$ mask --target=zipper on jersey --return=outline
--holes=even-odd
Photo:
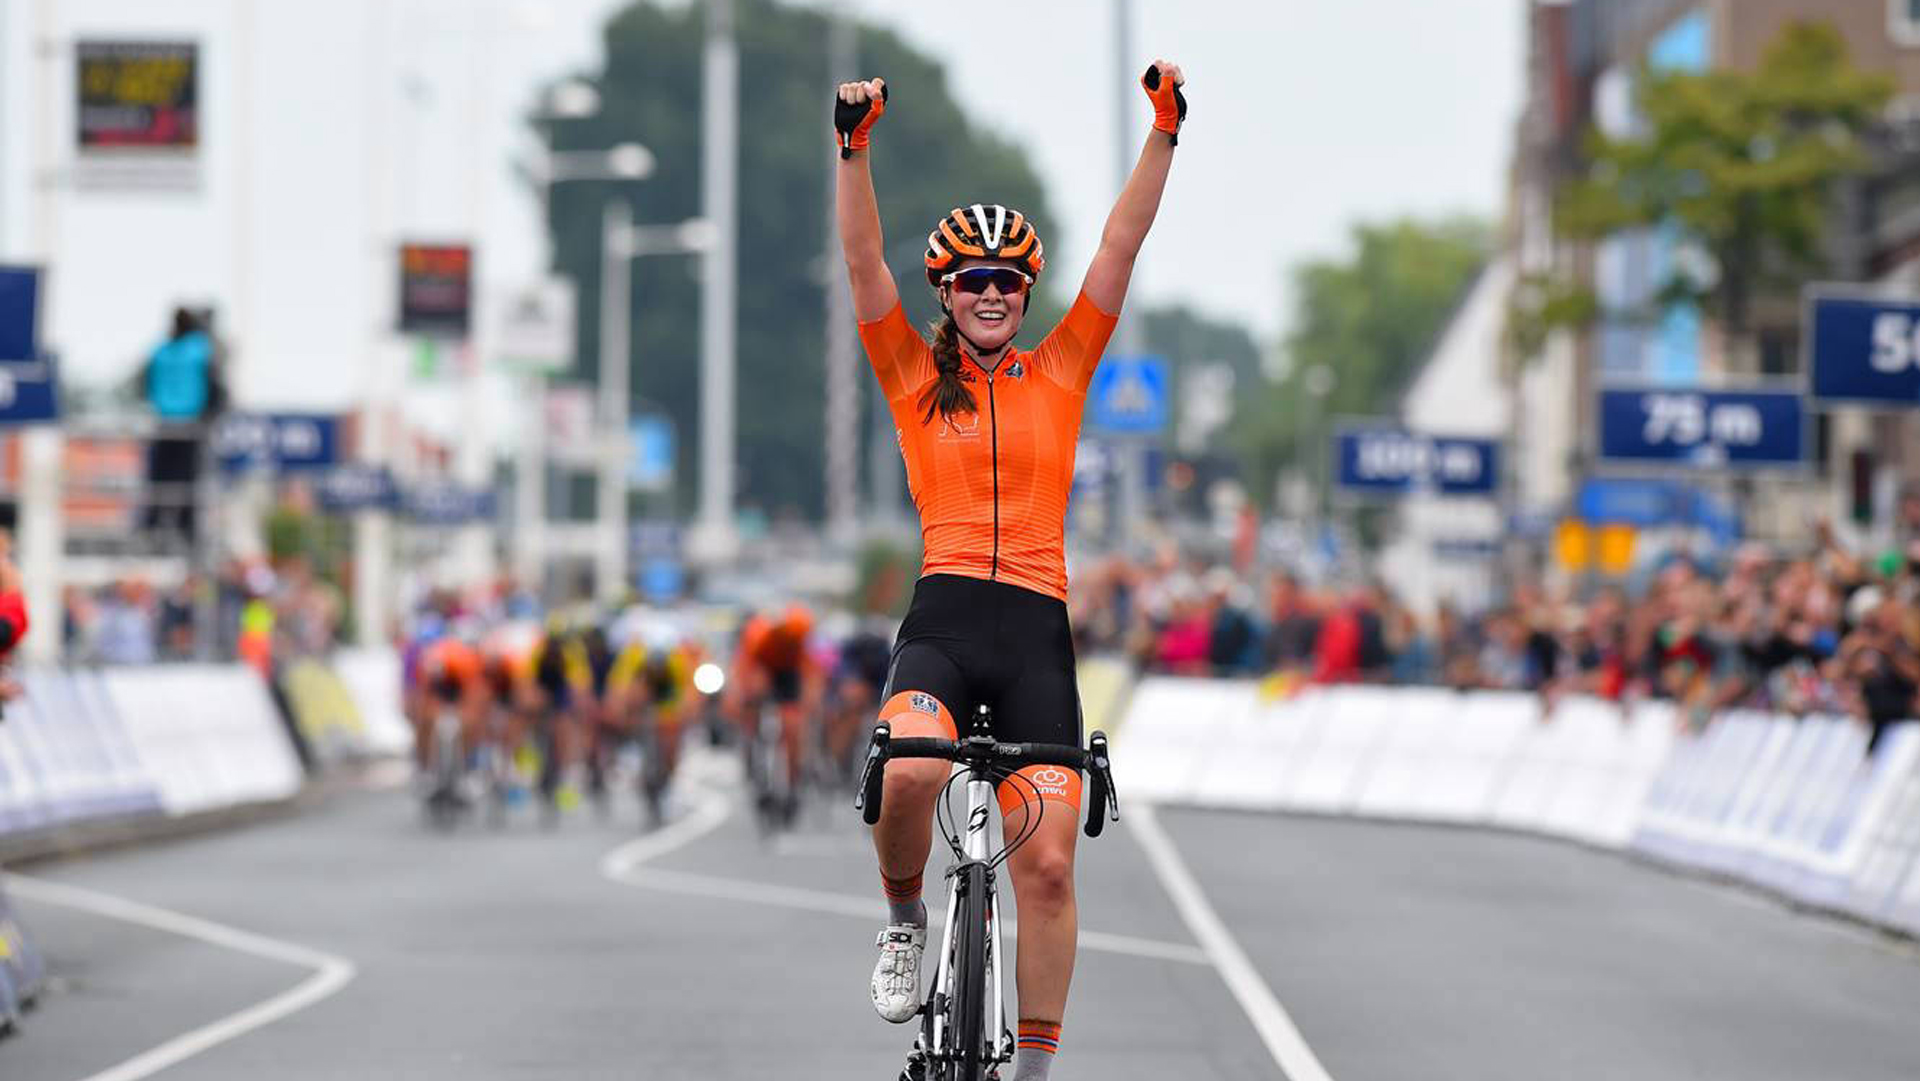
[[[986,380],[989,393],[992,477],[993,489],[993,550],[990,571],[990,579],[997,579],[998,555],[1000,535],[997,432],[997,409],[994,392],[994,377],[992,373],[987,373]]]

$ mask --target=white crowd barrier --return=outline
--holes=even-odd
[[[1638,853],[1756,883],[1802,901],[1920,933],[1920,723],[1896,726],[1869,760],[1866,728],[1847,718],[1736,712],[1720,716],[1699,735],[1687,733],[1671,704],[1647,701],[1630,706],[1584,698],[1561,699],[1548,715],[1538,695],[1420,688],[1332,687],[1276,698],[1251,682],[1152,677],[1137,684],[1116,738],[1116,780],[1125,795],[1198,806],[1362,816],[1512,828]]]
[[[98,670],[29,669],[19,674],[24,694],[6,705],[0,725],[0,838],[91,822],[155,816],[172,817],[291,797],[303,783],[302,771],[277,710],[257,674],[237,665],[172,665]]]
[[[329,665],[344,684],[349,695],[359,710],[366,750],[371,754],[399,756],[411,754],[414,746],[413,729],[404,716],[401,694],[402,679],[401,662],[398,652],[387,647],[337,651]]]

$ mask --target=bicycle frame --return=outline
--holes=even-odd
[[[1000,1037],[983,1047],[989,1067],[1012,1060],[1005,1046],[1006,1020],[1001,965],[1001,945],[996,872],[991,861],[991,819],[997,804],[994,783],[981,766],[969,767],[966,785],[968,816],[961,846],[964,859],[949,871],[948,897],[941,939],[940,962],[932,995],[950,997],[954,972],[953,955],[957,920],[962,916],[959,893],[962,869],[973,863],[985,866],[986,918],[990,935],[987,948],[987,976],[992,995],[992,1016],[998,1018]],[[932,1047],[928,1050],[938,1059],[955,1053],[953,1036],[945,1031],[944,1015],[936,1010],[931,1016]]]
[[[979,1065],[983,1074],[1013,1059],[1013,1044],[1006,1025],[996,867],[1027,838],[1024,833],[1009,841],[1007,850],[997,854],[991,851],[991,822],[997,806],[996,781],[1025,766],[1050,765],[1087,771],[1090,802],[1085,828],[1088,837],[1099,837],[1108,818],[1119,820],[1104,732],[1094,731],[1085,750],[1074,746],[996,742],[991,735],[990,711],[980,705],[965,739],[892,738],[891,727],[883,721],[873,731],[857,804],[869,826],[879,822],[885,763],[896,758],[943,759],[960,765],[963,772],[950,775],[948,787],[964,778],[968,814],[963,832],[942,822],[941,832],[959,859],[949,871],[948,903],[935,977],[922,1010],[922,1062],[965,1065],[974,1077],[964,1041],[979,1039]],[[963,979],[968,989],[958,1023],[980,1024],[978,1033],[950,1033],[946,1014],[953,1009],[956,979]],[[977,907],[971,892],[963,895],[963,884],[982,893]],[[999,1032],[990,1037],[987,1027],[997,1017]],[[943,790],[939,807],[951,807]],[[971,924],[984,913],[984,926]]]

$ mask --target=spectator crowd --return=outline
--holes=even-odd
[[[1149,562],[1110,560],[1080,573],[1070,599],[1079,648],[1126,653],[1144,669],[1170,674],[1268,677],[1283,690],[1310,683],[1368,682],[1587,694],[1617,700],[1650,697],[1674,700],[1697,728],[1720,710],[1747,707],[1794,713],[1850,713],[1873,727],[1875,742],[1890,724],[1920,715],[1920,527],[1884,551],[1865,554],[1848,549],[1823,523],[1798,551],[1747,542],[1717,562],[1672,555],[1642,573],[1632,587],[1550,588],[1538,581],[1518,581],[1500,605],[1472,614],[1444,604],[1430,614],[1416,613],[1376,581],[1311,586],[1285,570],[1254,578],[1170,553]]]
[[[339,642],[345,603],[340,591],[298,558],[271,566],[265,561],[232,561],[206,586],[196,575],[162,589],[140,575],[127,575],[95,588],[69,584],[63,596],[62,654],[69,663],[112,665],[239,658],[266,672],[275,657],[322,655]],[[196,598],[211,588],[211,617],[203,627],[196,616]]]

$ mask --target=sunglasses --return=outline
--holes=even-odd
[[[1007,296],[1026,293],[1033,281],[1032,277],[1018,270],[1004,267],[975,267],[945,275],[940,281],[962,292],[976,295],[984,293],[990,284],[1002,295]]]

